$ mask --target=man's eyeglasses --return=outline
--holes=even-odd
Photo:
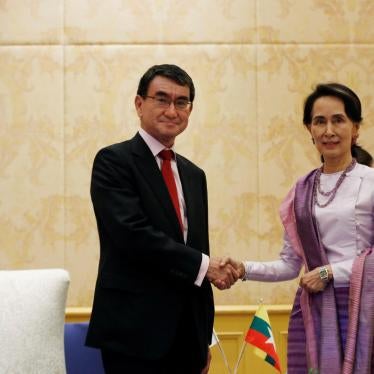
[[[191,105],[191,101],[185,98],[178,98],[173,101],[170,97],[164,96],[159,96],[155,95],[157,96],[144,96],[144,98],[148,98],[153,99],[157,107],[165,109],[168,109],[170,106],[172,102],[176,110],[179,110],[184,111],[189,109]]]

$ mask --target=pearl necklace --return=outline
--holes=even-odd
[[[318,207],[323,208],[329,205],[333,201],[340,186],[344,180],[348,172],[350,172],[355,166],[357,162],[353,157],[352,161],[343,172],[337,181],[333,189],[329,191],[322,191],[320,180],[323,167],[322,165],[317,171],[313,188],[313,198],[314,202]],[[319,203],[317,191],[322,195],[330,198],[324,203]]]

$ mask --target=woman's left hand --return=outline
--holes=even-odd
[[[317,268],[313,270],[304,274],[300,279],[300,286],[306,290],[308,292],[312,293],[316,293],[320,292],[324,290],[327,284],[327,282],[321,279],[319,271],[319,268]],[[329,279],[331,279],[332,275],[331,266],[327,266],[327,268],[329,275]]]

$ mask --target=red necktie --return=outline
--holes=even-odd
[[[171,160],[173,156],[173,151],[169,150],[163,150],[158,154],[162,160],[161,171],[162,174],[167,187],[179,221],[182,232],[183,234],[183,225],[180,210],[178,195],[175,181],[173,173],[171,167]]]

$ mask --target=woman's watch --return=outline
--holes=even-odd
[[[325,283],[327,283],[329,280],[329,275],[327,266],[321,266],[323,267],[319,267],[319,275],[321,280]]]

